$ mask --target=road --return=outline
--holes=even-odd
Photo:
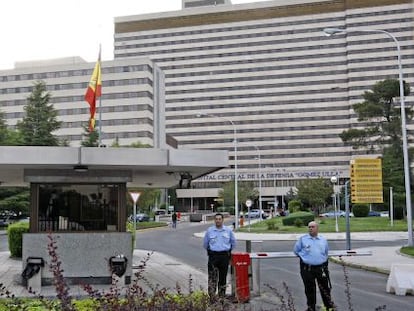
[[[411,310],[414,303],[414,296],[396,296],[392,294],[386,293],[385,289],[388,276],[383,274],[346,267],[345,272],[341,265],[330,263],[330,268],[334,300],[341,310],[351,310],[366,311],[373,310],[386,304],[386,310],[399,311]],[[201,239],[194,237],[193,233],[204,231],[209,225],[188,223],[178,224],[178,229],[165,228],[153,230],[139,231],[137,235],[137,248],[142,249],[158,251],[180,259],[184,263],[191,265],[202,271],[207,272],[207,259],[206,254],[201,245]],[[285,258],[281,259],[265,259],[261,261],[260,276],[262,294],[273,290],[269,287],[275,288],[285,296],[282,283],[285,282],[298,310],[305,309],[305,297],[302,283],[299,273],[298,260],[294,258]],[[259,251],[291,251],[294,241],[266,241],[261,243]],[[360,241],[352,241],[353,248],[387,245],[404,245],[404,241],[384,242]],[[345,250],[345,241],[330,241],[330,249],[335,250]],[[345,293],[346,287],[345,275],[349,279],[352,307],[348,307],[348,300]],[[245,251],[245,242],[241,241],[238,245],[236,251]],[[319,296],[318,302],[322,301]]]

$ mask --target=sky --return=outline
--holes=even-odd
[[[49,0],[1,0],[2,7],[0,11],[0,32],[1,36],[0,63],[0,70],[14,68],[14,62],[51,59],[64,57],[79,56],[90,63],[97,60],[100,43],[102,47],[102,60],[113,60],[113,52],[114,17],[150,13],[181,10],[182,0]],[[256,2],[258,0],[232,0],[233,4]]]

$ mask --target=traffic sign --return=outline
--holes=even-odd
[[[365,158],[359,158],[351,160],[350,174],[351,178],[351,199],[352,203],[383,203],[382,167],[381,159]]]

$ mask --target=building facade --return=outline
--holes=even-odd
[[[164,148],[166,144],[165,125],[165,117],[164,78],[162,70],[149,59],[142,58],[101,62],[103,95],[97,101],[96,129],[102,128],[101,140],[103,144],[108,146],[116,142],[123,146],[138,142],[158,148]],[[89,121],[89,106],[84,99],[85,93],[94,67],[94,63],[89,63],[78,57],[45,61],[25,62],[17,63],[14,69],[0,71],[0,109],[5,115],[8,126],[13,127],[24,117],[24,107],[36,81],[44,81],[51,96],[50,102],[58,112],[58,120],[63,122],[61,128],[55,133],[60,139],[68,141],[71,146],[79,146],[84,137],[86,127]],[[101,117],[101,127],[98,124]]]
[[[327,27],[354,29],[375,29],[388,31],[397,38],[402,48],[404,79],[413,84],[413,4],[411,0],[316,0],[268,1],[234,5],[217,1],[183,1],[183,9],[179,11],[119,17],[115,18],[115,59],[127,59],[135,57],[149,57],[162,68],[165,74],[166,116],[166,131],[178,140],[180,148],[207,148],[228,149],[231,153],[232,167],[194,181],[191,189],[179,190],[179,197],[186,198],[182,204],[211,206],[223,182],[234,180],[234,165],[237,164],[239,182],[250,180],[260,187],[264,205],[279,204],[286,193],[297,181],[305,178],[338,176],[342,183],[349,175],[349,164],[352,157],[363,156],[365,152],[346,146],[338,136],[342,131],[358,126],[352,105],[362,100],[362,93],[370,88],[378,81],[388,78],[398,78],[397,51],[395,43],[383,33],[368,33],[356,32],[328,37],[322,31]],[[406,105],[411,105],[413,97],[406,97]]]
[[[351,105],[361,101],[363,92],[370,89],[376,82],[388,78],[398,78],[396,43],[382,33],[353,32],[327,37],[322,30],[327,27],[386,30],[396,36],[401,46],[404,80],[414,85],[413,1],[409,0],[278,0],[232,5],[230,0],[215,1],[205,0],[182,0],[182,10],[150,14],[115,17],[114,60],[102,64],[103,79],[102,114],[103,143],[109,145],[118,139],[122,145],[139,141],[156,147],[165,144],[165,133],[175,138],[180,149],[225,149],[230,151],[230,167],[193,181],[190,188],[176,190],[183,209],[206,209],[213,205],[224,182],[234,181],[236,165],[239,182],[253,181],[260,190],[264,206],[283,205],[285,195],[298,181],[309,178],[338,176],[341,184],[349,175],[349,162],[353,157],[362,156],[366,153],[345,145],[338,136],[343,131],[359,125]],[[73,57],[57,63],[22,63],[12,70],[0,71],[0,109],[5,113],[8,124],[13,127],[23,116],[23,108],[34,81],[44,79],[52,95],[52,101],[63,124],[57,134],[75,146],[80,144],[84,125],[88,122],[89,108],[83,98],[94,65]],[[413,103],[413,97],[406,97],[407,107]],[[414,124],[408,122],[409,135]]]

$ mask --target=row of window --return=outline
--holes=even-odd
[[[101,138],[104,139],[110,139],[114,140],[121,139],[136,138],[138,142],[141,138],[148,138],[153,139],[153,133],[146,131],[121,132],[111,133],[105,133],[103,130]],[[82,141],[83,137],[83,135],[63,135],[58,137],[70,142],[77,141]]]
[[[110,107],[105,106],[101,108],[101,113],[108,113],[131,112],[148,111],[153,112],[153,107],[147,104],[139,104],[137,105],[130,105],[108,106]],[[83,108],[62,108],[57,110],[59,116],[72,115],[85,115],[85,116],[89,114],[89,107]],[[23,118],[26,114],[23,112],[11,112],[9,113],[5,113],[6,119],[10,119],[14,118],[16,119]],[[67,127],[73,127],[72,125]]]
[[[315,18],[313,15],[310,19],[304,16],[300,19],[290,20],[282,19],[276,22],[269,22],[261,21],[261,23],[251,25],[251,24],[227,26],[217,28],[199,29],[161,33],[154,33],[139,35],[118,37],[119,34],[115,33],[115,44],[126,41],[130,41],[160,38],[190,36],[194,35],[197,36],[202,37],[206,34],[239,31],[254,30],[258,30],[266,28],[277,28],[291,26],[297,27],[301,25],[307,25],[306,29],[302,31],[312,32],[313,30],[308,28],[308,26],[316,24],[321,24],[334,22],[335,24],[338,20],[338,17],[331,17]],[[379,11],[368,11],[361,13],[351,13],[348,11],[345,18],[349,20],[356,18],[376,16],[380,20],[385,21],[386,19],[380,17],[385,16],[400,16],[403,14],[412,13],[412,9],[399,9]]]
[[[329,105],[329,109],[333,111],[343,109],[340,107],[331,107],[333,103],[348,102],[349,96],[337,95],[335,93],[343,92],[348,89],[336,88],[333,90],[326,90],[326,95],[320,98],[314,99],[298,99],[294,98],[289,100],[285,99],[281,102],[277,97],[273,100],[265,99],[262,101],[254,101],[252,100],[247,103],[243,102],[224,103],[220,102],[214,103],[214,109],[221,109],[231,107],[258,107],[263,108],[269,106],[271,109],[272,113],[278,113],[280,114],[297,112],[297,106],[303,104],[313,103],[314,107],[300,107],[301,111],[310,112],[320,111],[323,107],[323,103]],[[207,109],[212,109],[212,102],[207,105],[203,105],[171,106],[167,109],[168,112],[179,111],[203,111]],[[168,119],[173,120],[189,119],[194,118],[194,115],[170,115]],[[243,111],[239,110],[238,115],[243,113]],[[287,106],[296,106],[296,107],[291,108]]]
[[[101,96],[102,100],[115,100],[119,99],[140,98],[146,98],[153,99],[153,94],[147,91],[143,91],[139,92],[123,92],[119,93],[105,94],[105,93]],[[53,104],[65,103],[84,102],[84,95],[80,95],[76,96],[52,96],[50,99],[50,103]],[[0,101],[0,107],[11,106],[22,106],[27,105],[27,99],[20,99],[18,100],[10,100]],[[131,108],[125,108],[127,112]],[[117,108],[112,108],[115,109]]]
[[[93,68],[87,69],[80,69],[59,71],[47,72],[41,72],[26,74],[6,75],[2,76],[0,70],[0,82],[24,81],[29,80],[39,80],[59,78],[72,77],[78,76],[80,77],[91,76]],[[116,66],[102,67],[101,71],[103,76],[107,74],[119,73],[128,72],[141,72],[143,71],[152,73],[153,71],[152,67],[146,64],[140,65]]]
[[[148,85],[153,86],[152,80],[148,78],[135,78],[131,79],[126,79],[108,80],[102,81],[102,88],[110,87],[130,85]],[[53,84],[48,83],[46,86],[46,90],[50,92],[53,91],[80,89],[84,92],[88,85],[88,82],[79,82],[77,83]],[[28,93],[32,92],[34,86],[27,86],[23,87],[0,88],[0,94]]]
[[[294,43],[326,41],[331,39],[325,37],[318,27],[317,29],[293,30],[273,31],[256,33],[252,33],[214,37],[206,37],[171,41],[155,42],[141,43],[119,46],[115,46],[115,50],[142,49],[147,48],[166,47],[174,53],[177,52],[197,49],[198,50],[211,50],[227,48],[236,48],[269,45],[286,45]],[[317,32],[318,34],[312,37],[298,38],[285,38],[262,41],[251,41],[251,39],[274,37],[278,37],[286,35],[295,36],[302,33],[308,33],[311,32]],[[386,38],[379,40],[377,39],[354,41],[353,40],[352,45],[356,45],[361,43],[361,41],[366,45],[373,44],[387,40]],[[403,19],[394,19],[390,21],[381,22],[381,26],[387,22],[398,24],[407,23],[412,22],[412,18],[405,18]],[[412,27],[399,27],[388,31],[396,33],[405,31],[410,32]],[[181,44],[191,44],[191,48],[171,48],[171,46],[177,46]],[[230,40],[241,40],[230,44],[219,44],[220,42],[230,42]],[[157,52],[153,52],[150,54],[156,54],[165,53],[157,49]],[[200,45],[196,45],[196,43],[208,43],[208,46]],[[399,38],[399,41],[404,41],[403,38]],[[379,26],[376,21],[375,25]]]
[[[300,109],[301,117],[289,117],[291,118],[284,117],[278,118],[276,117],[263,119],[247,120],[242,125],[253,124],[277,124],[297,122],[318,122],[330,120],[330,121],[349,120],[351,116],[347,113],[342,115],[332,114],[328,116],[320,115],[306,116],[306,111]],[[210,128],[214,126],[226,125],[228,124],[221,121],[215,122],[203,122],[202,126]],[[176,128],[182,128],[184,124],[170,124],[166,126],[170,130]],[[253,115],[264,115],[275,114],[275,111],[264,111]],[[209,134],[215,134],[224,133],[221,129],[216,131],[209,131]],[[238,116],[243,116],[241,115],[249,116],[253,114],[252,112],[246,112],[242,114],[238,114]],[[348,112],[349,108],[344,107],[346,108],[342,108],[343,111]],[[196,124],[186,124],[186,126],[190,127]],[[173,135],[179,136],[184,135],[177,133]],[[285,131],[280,128],[279,127],[277,131]],[[293,112],[298,113],[298,109]],[[281,116],[284,114],[276,114]],[[290,126],[287,130],[291,129]],[[188,133],[184,134],[188,136]],[[194,118],[194,116],[191,117]],[[199,124],[196,125],[199,126]]]

